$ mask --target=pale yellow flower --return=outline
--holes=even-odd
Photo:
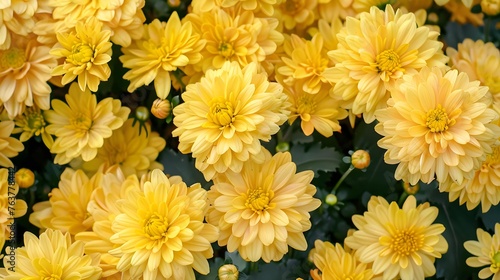
[[[355,250],[359,261],[368,264],[372,264],[373,274],[382,274],[383,279],[396,279],[400,277],[402,280],[423,279],[436,273],[434,262],[436,258],[440,258],[448,249],[448,243],[442,235],[445,229],[444,225],[434,223],[438,213],[438,209],[426,202],[417,206],[415,196],[409,196],[400,209],[396,202],[389,203],[383,197],[372,196],[369,202],[367,211],[362,215],[353,215],[352,220],[358,230],[345,239],[346,244]]]
[[[345,108],[351,110],[354,115],[362,114],[365,121],[371,124],[375,119],[374,114],[377,109],[386,107],[386,102],[389,98],[391,88],[404,76],[418,72],[424,66],[437,66],[441,68],[445,68],[446,57],[441,50],[443,44],[437,40],[439,33],[430,31],[428,27],[422,26],[418,27],[414,13],[404,13],[400,9],[395,12],[391,5],[387,5],[384,11],[372,6],[369,13],[361,13],[358,18],[348,17],[344,27],[337,36],[339,42],[337,50],[330,51],[329,54],[336,64],[334,68],[330,68],[324,75],[335,84],[332,94],[341,98],[345,101]]]
[[[211,207],[207,215],[207,221],[219,228],[221,232],[218,242],[220,246],[227,246],[229,252],[238,251],[242,258],[248,261],[256,262],[260,259],[268,262],[281,260],[288,251],[288,246],[303,251],[307,249],[307,243],[303,233],[311,228],[310,213],[321,205],[321,201],[313,197],[317,188],[310,183],[314,176],[314,172],[309,170],[296,173],[296,165],[292,162],[290,153],[278,153],[272,157],[268,151],[264,149],[265,159],[264,163],[246,162],[241,172],[228,171],[214,178],[214,185],[210,188],[208,197]]]
[[[284,0],[221,0],[221,7],[226,8],[235,7],[239,7],[245,10],[253,11],[255,13],[262,12],[265,16],[269,17],[273,16],[274,12],[274,6]]]
[[[15,182],[11,185],[9,185],[9,170],[5,168],[1,168],[0,171],[0,248],[3,248],[6,241],[15,237],[17,233],[11,229],[16,229],[13,218],[18,218],[26,214],[28,207],[25,201],[19,198],[13,199],[18,193],[19,189],[19,185]]]
[[[14,133],[21,133],[19,141],[26,142],[34,136],[40,136],[46,146],[50,149],[53,143],[53,139],[51,135],[47,132],[46,127],[48,125],[45,119],[41,110],[36,106],[32,106],[34,107],[27,108],[23,114],[15,118],[16,129],[14,129]]]
[[[449,13],[451,14],[450,21],[455,21],[461,24],[471,23],[476,26],[483,26],[484,24],[483,17],[484,19],[484,14],[480,12],[474,14],[470,7],[471,6],[467,7],[464,2],[465,0],[459,1],[461,0],[445,0],[450,2],[447,2],[444,6]],[[482,0],[466,0],[472,3],[471,7],[479,4]]]
[[[0,50],[10,49],[11,43],[16,41],[12,37],[13,33],[22,36],[27,36],[32,30],[35,24],[34,16],[37,10],[38,6],[37,0],[2,0],[0,3]]]
[[[14,121],[0,121],[0,167],[15,167],[10,159],[11,158],[17,156],[20,152],[24,150],[24,145],[17,139],[10,136],[13,132],[15,125]]]
[[[207,181],[211,179],[218,173],[223,173],[229,170],[239,172],[243,166],[243,162],[250,160],[263,161],[263,156],[260,141],[269,141],[272,135],[278,132],[279,126],[286,121],[288,112],[286,108],[290,105],[286,102],[287,97],[282,91],[282,86],[277,83],[269,82],[266,74],[258,72],[256,63],[251,63],[242,69],[236,62],[226,62],[220,70],[209,70],[200,82],[188,85],[182,96],[184,102],[174,108],[174,123],[177,127],[172,133],[174,137],[179,137],[179,149],[183,154],[191,153],[196,160],[195,167],[202,172]]]
[[[302,34],[304,30],[309,27],[314,23],[316,9],[318,4],[318,0],[283,0],[275,6],[275,12],[274,17],[280,20],[280,26],[284,33],[291,33]]]
[[[50,51],[50,54],[56,57],[65,59],[62,65],[59,65],[52,70],[52,75],[57,76],[63,75],[62,80],[63,85],[70,83],[77,78],[79,87],[83,92],[87,87],[93,92],[97,91],[100,81],[107,81],[111,73],[108,63],[111,59],[112,52],[110,38],[111,32],[107,30],[102,30],[102,23],[94,17],[90,17],[85,21],[79,21],[75,27],[75,31],[67,33],[56,33],[58,42]]]
[[[130,109],[126,107],[122,107],[120,100],[114,99],[109,97],[104,99],[97,103],[96,96],[92,94],[89,90],[81,91],[77,84],[73,83],[69,88],[69,92],[65,97],[67,103],[54,99],[52,103],[53,110],[44,111],[45,120],[50,123],[46,128],[49,133],[57,137],[54,142],[51,148],[51,152],[56,154],[54,161],[57,164],[65,164],[78,157],[81,156],[84,161],[89,161],[93,159],[97,156],[98,149],[102,147],[104,143],[104,139],[108,138],[112,135],[112,131],[121,127],[129,115]]]
[[[93,280],[100,279],[102,270],[98,267],[99,261],[98,255],[84,255],[84,244],[80,241],[72,242],[71,237],[69,233],[64,234],[59,231],[49,229],[38,237],[30,232],[24,232],[24,247],[16,248],[15,253],[16,259],[13,265],[9,263],[8,258],[4,258],[4,262],[5,268],[2,274],[6,275],[1,279],[10,280],[35,279],[70,279]]]
[[[140,189],[131,189],[127,194],[126,198],[118,201],[118,206],[121,212],[112,223],[113,236],[109,239],[118,247],[109,251],[110,254],[121,259],[116,266],[117,270],[129,273],[128,279],[137,279],[141,277],[152,280],[173,279],[195,279],[194,270],[205,275],[209,273],[209,265],[207,259],[212,257],[214,252],[211,245],[219,236],[218,230],[215,226],[204,223],[205,212],[208,206],[207,193],[199,183],[187,187],[180,177],[176,176],[168,178],[159,170],[153,170],[150,179],[142,182]]]
[[[456,70],[450,70],[444,74],[438,67],[431,68],[424,67],[419,73],[405,79],[396,90],[392,90],[392,97],[388,102],[388,108],[380,110],[376,114],[377,119],[380,123],[376,125],[375,130],[384,137],[378,142],[379,146],[387,150],[384,157],[385,161],[390,164],[398,164],[395,174],[396,179],[401,179],[414,185],[420,180],[427,184],[436,178],[439,183],[444,183],[447,179],[462,185],[463,179],[472,179],[475,171],[485,159],[487,154],[492,153],[492,146],[499,137],[500,133],[500,127],[492,121],[498,119],[498,114],[490,108],[491,98],[487,98],[488,88],[479,85],[479,81],[470,81],[466,73],[460,73]]]
[[[492,235],[480,228],[476,230],[478,240],[472,240],[464,242],[465,249],[474,256],[467,258],[466,263],[472,267],[485,267],[479,271],[478,275],[480,279],[487,279],[491,277],[492,280],[500,280],[500,223],[495,223],[495,233]]]
[[[345,20],[349,16],[356,16],[357,13],[353,9],[352,5],[354,1],[352,0],[318,0],[317,11],[320,18],[329,22],[335,20],[340,19]],[[332,34],[335,35],[337,34]]]
[[[169,18],[168,22],[161,22],[157,19],[153,20],[150,24],[144,24],[144,33],[141,39],[133,41],[130,46],[122,48],[124,54],[119,58],[125,68],[131,69],[122,78],[131,81],[127,91],[132,92],[141,86],[148,85],[154,81],[154,85],[157,96],[162,99],[166,99],[169,94],[171,87],[171,81],[170,72],[174,71],[179,67],[200,62],[202,57],[200,51],[205,47],[205,40],[201,39],[199,34],[195,33],[191,23],[187,22],[182,24],[176,11]]]

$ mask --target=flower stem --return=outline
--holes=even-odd
[[[484,33],[485,43],[488,42],[489,42],[489,37],[491,21],[491,18],[488,16],[485,21],[484,26]]]
[[[401,206],[405,201],[408,196],[408,193],[404,192],[403,192],[400,197],[398,201],[398,205],[400,205]]]
[[[255,273],[257,273],[259,270],[258,266],[258,262],[250,262],[250,266],[249,269],[250,274]]]
[[[352,164],[351,164],[347,171],[345,172],[336,184],[331,192],[333,194],[335,194],[336,190],[338,189],[341,184],[345,179],[355,168]]]

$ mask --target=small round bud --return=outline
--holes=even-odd
[[[500,0],[482,0],[480,4],[481,8],[483,13],[488,15],[490,16],[494,16],[500,13]]]
[[[416,194],[419,190],[420,189],[419,184],[413,185],[407,182],[404,182],[403,185],[404,190],[408,195],[412,195]]]
[[[431,12],[433,13],[429,13],[428,16],[427,20],[432,23],[438,23],[439,19],[439,16],[435,13]]]
[[[140,106],[136,108],[135,113],[135,118],[139,121],[143,122],[148,120],[149,118],[149,110],[144,106]]]
[[[181,4],[181,0],[167,0],[167,3],[169,7],[176,8]]]
[[[221,266],[218,271],[218,276],[220,280],[237,280],[239,276],[239,272],[236,266],[232,264],[226,264],[222,266]]]
[[[328,205],[333,206],[337,204],[338,200],[337,196],[331,193],[326,196],[325,201]]]
[[[15,180],[19,187],[22,188],[28,188],[32,186],[34,184],[35,180],[35,176],[33,172],[29,169],[25,168],[21,168],[16,172],[15,176]]]
[[[172,106],[169,100],[157,98],[153,103],[151,108],[151,112],[156,118],[160,119],[164,119],[168,117],[170,115]]]
[[[276,152],[286,152],[290,150],[290,148],[289,143],[285,142],[280,142],[276,147]]]
[[[358,150],[354,152],[351,157],[351,162],[354,167],[358,169],[364,169],[368,167],[370,163],[370,156],[368,152],[364,150]]]

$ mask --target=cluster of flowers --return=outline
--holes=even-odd
[[[43,231],[39,237],[26,232],[23,247],[16,249],[17,262],[15,272],[7,261],[1,273],[7,280],[28,277],[78,277],[84,279],[195,279],[194,270],[204,275],[210,271],[207,259],[213,257],[213,241],[233,252],[237,250],[245,261],[280,261],[290,248],[307,250],[304,232],[311,228],[310,213],[320,206],[311,170],[298,172],[289,152],[272,154],[261,145],[261,141],[269,141],[285,122],[298,121],[305,136],[316,131],[327,138],[342,130],[339,121],[348,118],[352,126],[360,116],[367,123],[377,122],[375,129],[383,138],[377,144],[386,150],[385,163],[397,165],[395,178],[413,185],[437,180],[440,190],[470,209],[480,206],[483,213],[500,202],[500,106],[500,51],[491,43],[467,39],[455,48],[444,49],[437,26],[424,25],[432,1],[398,1],[381,9],[373,5],[385,1],[249,0],[193,0],[188,14],[181,19],[175,11],[165,23],[156,18],[147,24],[143,10],[145,0],[100,1],[84,0],[10,0],[0,3],[0,103],[3,110],[0,125],[0,166],[10,167],[15,156],[24,149],[23,142],[39,135],[54,157],[54,164],[66,165],[57,188],[52,189],[49,200],[35,204],[28,220]],[[311,255],[317,269],[310,273],[315,280],[349,276],[353,279],[421,279],[435,274],[434,260],[446,252],[448,245],[442,234],[445,226],[434,223],[439,210],[410,196],[401,207],[380,197],[372,197],[364,214],[351,218],[356,228],[343,245],[317,241]],[[164,118],[171,107],[172,88],[182,92],[182,103],[173,108],[174,137],[179,137],[179,151],[195,158],[195,166],[212,185],[207,192],[199,183],[189,186],[178,176],[167,177],[156,159],[167,143],[146,121],[143,134],[129,117],[130,109],[112,97],[96,100],[100,82],[110,79],[113,44],[121,47],[120,63],[128,69],[122,78],[129,81],[128,92],[153,84],[158,99],[151,111]],[[500,223],[493,237],[478,228],[478,241],[467,242],[464,247],[475,256],[466,262],[472,266],[491,266],[482,270],[479,277],[500,276]],[[471,23],[482,24],[482,18],[469,12],[474,1],[435,1]],[[7,170],[0,170],[0,222],[2,233],[9,237],[7,202]],[[51,98],[52,87],[70,86],[64,100]],[[497,2],[482,0],[483,12],[500,14]],[[26,204],[19,199],[15,217],[26,214]]]

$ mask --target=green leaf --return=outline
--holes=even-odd
[[[335,171],[340,165],[342,161],[342,154],[333,148],[321,147],[321,143],[317,143],[306,149],[300,145],[295,145],[291,148],[291,152],[293,160],[297,166],[297,171],[311,170],[315,172],[315,177],[318,177],[319,175],[318,171]]]
[[[204,178],[201,172],[195,168],[194,161],[189,153],[188,155],[180,153],[166,147],[160,154],[158,158],[158,161],[163,164],[165,174],[181,176],[183,180],[187,185],[191,185],[195,183],[199,183],[206,188],[209,185]]]
[[[239,251],[235,251],[231,253],[226,251],[226,260],[229,259],[230,259],[232,264],[236,266],[240,272],[241,272],[246,269],[248,262],[243,259],[242,258],[238,252]]]

